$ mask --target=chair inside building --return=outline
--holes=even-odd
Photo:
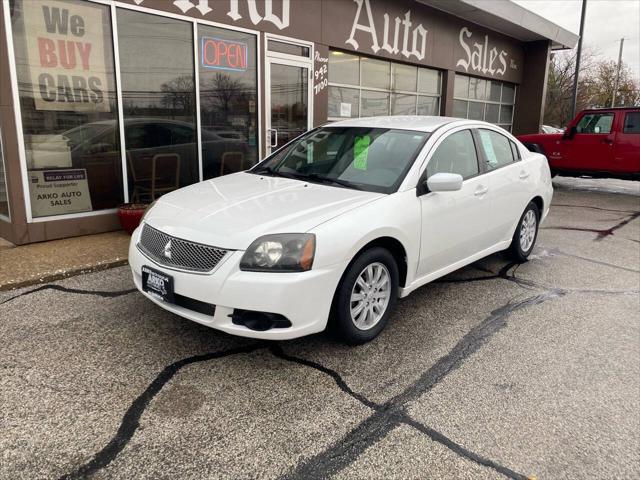
[[[179,188],[180,162],[180,156],[176,153],[162,153],[153,155],[150,160],[143,158],[134,158],[130,152],[126,152],[131,176],[132,186],[131,201],[137,203],[145,201],[153,201],[163,194]]]

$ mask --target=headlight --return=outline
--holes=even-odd
[[[272,234],[260,237],[251,244],[243,256],[240,265],[240,269],[246,271],[300,272],[310,270],[312,266],[315,252],[315,234]]]
[[[143,222],[155,204],[156,204],[157,200],[155,200],[150,204],[148,205],[141,219],[141,223]]]

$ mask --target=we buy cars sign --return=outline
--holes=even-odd
[[[102,8],[97,6],[65,3],[53,0],[23,1],[27,49],[36,110],[45,110],[88,112],[105,112],[110,110],[108,95],[102,14]]]

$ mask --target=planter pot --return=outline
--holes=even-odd
[[[131,235],[138,226],[148,206],[147,204],[133,203],[125,204],[118,207],[118,215],[122,228]]]

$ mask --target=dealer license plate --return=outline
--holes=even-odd
[[[143,290],[152,296],[160,300],[170,303],[174,303],[174,281],[173,277],[164,273],[144,265],[141,270],[142,272],[142,282]]]

